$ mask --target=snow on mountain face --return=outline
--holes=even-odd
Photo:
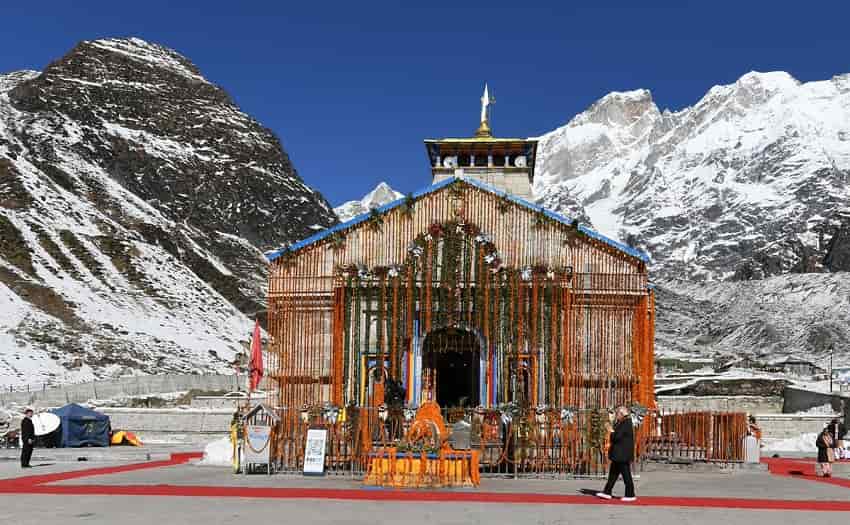
[[[356,200],[346,202],[339,206],[334,208],[334,211],[341,222],[347,221],[372,209],[383,205],[404,197],[404,195],[394,190],[385,182],[381,182],[369,193],[362,199],[358,201]]]
[[[748,355],[764,362],[777,361],[784,357],[801,357],[823,365],[834,346],[836,366],[850,366],[850,352],[845,351],[850,343],[850,278],[846,272],[811,274],[789,274],[742,282],[698,283],[678,280],[662,282],[657,289],[657,315],[656,352],[658,356],[675,357],[718,355]]]
[[[315,228],[333,225],[337,219],[324,199],[301,181],[275,135],[239,110],[223,90],[208,82],[191,62],[172,50],[137,39],[112,39],[81,43],[41,73],[29,71],[0,75],[0,385],[66,381],[126,373],[225,369],[250,332],[254,313],[264,309],[267,269],[261,252],[310,235]]]
[[[831,243],[838,228],[850,215],[850,74],[824,81],[801,83],[784,72],[746,74],[733,84],[713,87],[697,104],[677,112],[659,111],[647,90],[608,94],[563,127],[540,137],[534,193],[542,205],[592,223],[599,231],[647,250],[653,258],[653,273],[661,278],[685,275],[695,280],[750,279],[786,273],[821,270],[830,249],[847,253],[846,241]]]

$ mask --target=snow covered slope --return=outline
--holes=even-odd
[[[341,222],[347,221],[372,209],[388,203],[403,197],[404,195],[394,190],[385,182],[381,182],[373,190],[360,200],[355,200],[346,202],[339,206],[333,209]]]
[[[801,83],[784,72],[760,73],[751,72],[730,85],[712,87],[695,105],[676,112],[660,111],[647,90],[608,94],[563,127],[541,136],[534,191],[542,205],[589,221],[599,231],[643,248],[652,256],[655,275],[665,277],[685,274],[694,279],[749,279],[786,273],[821,270],[835,231],[850,215],[850,75],[837,76],[829,80]],[[833,268],[850,262],[843,257]]]
[[[730,85],[712,87],[696,104],[676,112],[659,110],[648,90],[609,93],[564,126],[540,137],[534,193],[542,205],[588,222],[601,232],[646,250],[652,256],[651,275],[658,282],[657,353],[673,357],[711,357],[724,354],[749,355],[771,361],[789,355],[822,361],[833,344],[839,361],[850,362],[850,230],[850,74],[803,84],[784,72],[750,73]]]
[[[774,362],[786,357],[803,357],[826,369],[831,349],[834,345],[836,366],[850,366],[850,274],[843,272],[830,273],[789,274],[748,281],[703,283],[680,280],[660,282],[657,291],[656,352],[659,356],[681,358],[697,356],[748,355],[757,361]]]
[[[337,221],[326,201],[301,181],[275,135],[236,107],[225,91],[207,81],[192,63],[172,50],[137,39],[110,39],[81,43],[42,72],[24,71],[0,76],[0,385],[69,381],[116,374],[168,371],[225,370],[250,332],[255,312],[264,310],[266,267],[262,252],[306,236]]]

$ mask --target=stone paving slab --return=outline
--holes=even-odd
[[[32,460],[33,469],[22,469],[17,461],[4,461],[0,462],[0,479],[11,479],[26,476],[32,476],[50,474],[73,471],[88,470],[94,467],[117,466],[126,463],[122,462],[102,462],[95,464],[88,462],[49,462]]]
[[[141,447],[127,446],[64,448],[38,448],[34,450],[32,462],[77,462],[79,457],[91,462],[140,461],[166,459],[173,453],[203,451],[205,444],[185,440],[185,442],[147,444]],[[2,448],[0,452],[0,464],[6,461],[19,462],[21,449],[8,449]]]
[[[749,498],[764,498],[831,501],[848,499],[850,492],[846,488],[793,477],[778,476],[763,472],[704,473],[648,472],[635,482],[638,495],[670,497]],[[341,477],[306,477],[294,475],[235,475],[227,468],[187,464],[81,478],[58,482],[57,485],[157,485],[238,487],[392,490],[364,486],[357,480]],[[483,478],[480,488],[454,489],[449,491],[473,491],[502,493],[577,494],[580,489],[601,489],[603,480],[553,480],[497,479]],[[622,493],[623,487],[621,482],[615,488],[615,494]]]
[[[66,525],[70,523],[139,525],[183,523],[224,524],[268,523],[321,525],[326,524],[376,525],[387,524],[424,525],[505,525],[617,524],[681,525],[685,524],[760,525],[847,524],[847,513],[825,512],[649,507],[634,507],[623,505],[501,505],[474,503],[356,501],[276,500],[225,498],[150,497],[144,496],[107,496],[1,495],[0,508],[5,509],[4,515],[17,525]]]

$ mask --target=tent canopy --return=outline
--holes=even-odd
[[[109,446],[110,421],[108,416],[73,403],[52,411],[61,419],[61,447]]]

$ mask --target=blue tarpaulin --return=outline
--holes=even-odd
[[[110,442],[110,420],[108,416],[73,403],[52,411],[60,418],[61,424],[60,430],[61,434],[60,447],[109,446]]]

